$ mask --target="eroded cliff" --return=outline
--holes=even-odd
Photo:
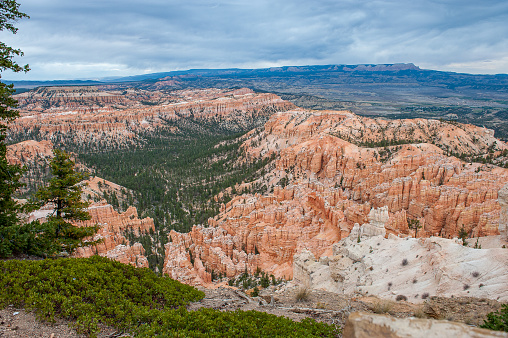
[[[306,249],[316,257],[329,256],[333,253],[332,245],[349,235],[353,231],[375,232],[381,230],[384,234],[418,237],[439,236],[449,238],[456,237],[462,229],[470,237],[498,235],[500,209],[497,192],[508,180],[508,170],[493,165],[464,162],[450,153],[480,154],[490,148],[500,153],[508,147],[493,137],[492,131],[475,126],[421,119],[391,121],[363,118],[348,112],[315,112],[299,109],[274,114],[262,129],[252,131],[244,145],[245,153],[244,160],[275,155],[275,166],[259,180],[237,188],[263,188],[268,192],[242,194],[223,206],[219,215],[209,221],[206,226],[195,226],[189,234],[171,233],[172,242],[166,245],[166,258],[164,271],[189,283],[210,283],[211,271],[231,276],[247,271],[253,273],[258,267],[279,277],[292,278],[293,256]],[[386,210],[378,213],[380,207]]]

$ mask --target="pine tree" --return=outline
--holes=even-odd
[[[14,165],[10,165],[7,161],[6,156],[7,150],[5,142],[6,134],[8,128],[7,124],[16,118],[20,114],[15,109],[17,106],[17,101],[11,97],[14,92],[13,85],[6,85],[0,81],[0,257],[6,257],[12,255],[15,244],[19,225],[18,213],[22,208],[12,197],[15,191],[22,185],[19,181],[23,171],[21,167]],[[16,20],[29,17],[18,10],[20,5],[13,0],[2,0],[0,3],[0,31],[7,30],[16,35],[17,29],[13,24]],[[29,71],[28,65],[20,66],[13,60],[13,56],[22,56],[22,52],[6,45],[0,41],[0,72],[10,70],[14,72]]]
[[[56,245],[56,250],[62,250],[72,253],[78,246],[96,244],[96,242],[84,242],[85,238],[92,236],[97,232],[99,226],[87,227],[77,227],[70,222],[89,220],[90,216],[86,209],[90,204],[81,200],[82,189],[83,185],[81,183],[88,175],[77,171],[75,167],[75,163],[66,152],[57,149],[53,152],[55,156],[50,163],[52,175],[48,185],[40,189],[35,196],[40,206],[50,203],[54,208],[53,213],[47,217],[46,227],[44,237],[50,240],[53,240]]]

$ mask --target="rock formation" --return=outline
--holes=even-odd
[[[96,224],[100,226],[98,233],[94,236],[93,240],[102,239],[102,243],[95,246],[91,246],[78,248],[74,254],[75,257],[89,257],[96,254],[110,258],[126,264],[131,264],[140,267],[148,267],[148,261],[145,255],[145,251],[140,243],[130,243],[126,236],[127,232],[132,232],[136,236],[147,234],[155,229],[152,218],[139,219],[136,208],[130,207],[125,213],[118,213],[108,204],[102,203],[90,206],[88,210],[91,216],[90,220],[78,223],[77,226],[92,226]]]
[[[126,147],[139,141],[138,136],[144,133],[178,132],[178,122],[196,120],[212,122],[220,128],[232,130],[254,127],[269,118],[265,124],[247,134],[243,146],[244,154],[238,161],[248,162],[260,158],[274,158],[254,182],[244,182],[241,187],[245,191],[222,206],[221,212],[206,224],[196,225],[189,234],[170,233],[171,241],[166,244],[164,270],[173,277],[192,284],[210,283],[212,274],[231,276],[260,269],[286,279],[293,278],[293,256],[307,251],[317,259],[334,255],[333,245],[353,234],[355,238],[369,236],[456,237],[461,229],[471,237],[498,235],[507,228],[500,223],[501,209],[497,193],[508,181],[508,170],[489,164],[464,162],[459,157],[501,153],[508,149],[507,145],[494,137],[491,130],[470,125],[423,119],[403,120],[367,119],[346,111],[311,111],[297,108],[272,94],[257,94],[247,89],[232,90],[208,89],[175,91],[170,93],[130,89],[120,90],[104,86],[99,88],[45,89],[20,94],[21,116],[11,127],[11,140],[29,135],[65,144],[69,142],[91,149],[105,145],[109,147]],[[417,233],[407,225],[412,220],[421,226]],[[121,245],[121,241],[113,240],[115,246]]]
[[[59,146],[66,145],[85,149],[114,148],[127,147],[138,143],[142,134],[156,134],[162,131],[178,132],[178,127],[174,127],[174,122],[182,119],[207,121],[217,123],[219,128],[236,131],[248,129],[264,123],[270,114],[293,107],[293,105],[272,94],[256,94],[247,88],[229,91],[216,89],[175,91],[170,94],[156,91],[146,91],[135,89],[120,91],[101,90],[97,87],[46,87],[15,95],[19,103],[20,116],[10,127],[9,136],[11,140],[20,141],[29,138],[58,142]]]
[[[223,207],[220,214],[208,222],[208,228],[198,225],[188,234],[171,233],[173,242],[166,246],[165,271],[177,278],[197,283],[209,281],[211,271],[231,276],[247,271],[252,272],[259,268],[278,277],[293,278],[293,256],[307,250],[317,258],[333,255],[332,245],[347,237],[354,230],[359,236],[390,235],[415,236],[415,230],[408,227],[408,220],[417,220],[420,227],[417,237],[439,236],[449,238],[456,237],[462,228],[472,237],[498,235],[500,206],[497,200],[499,190],[508,180],[508,170],[496,166],[468,163],[449,155],[451,151],[457,153],[480,154],[488,148],[502,150],[507,149],[505,143],[494,138],[489,130],[475,126],[420,119],[391,121],[363,118],[349,112],[313,111],[298,109],[274,114],[261,130],[252,130],[243,146],[247,155],[241,160],[275,156],[275,166],[257,181],[247,184],[245,188],[265,189],[266,193],[246,193],[235,197]]]
[[[457,240],[444,239],[439,237],[421,238],[399,238],[392,235],[387,239],[380,236],[364,237],[359,240],[349,237],[333,245],[333,255],[317,260],[311,252],[305,251],[294,257],[294,279],[311,288],[320,289],[342,294],[359,295],[374,295],[395,300],[397,296],[402,295],[412,302],[421,302],[429,296],[456,297],[462,296],[494,299],[503,302],[508,301],[508,260],[507,249],[501,248],[477,249],[464,246]]]
[[[98,177],[93,177],[83,183],[83,200],[94,200],[98,201],[87,208],[91,216],[91,220],[77,224],[77,226],[91,226],[97,224],[101,226],[94,239],[103,239],[102,243],[96,246],[80,248],[75,253],[75,257],[87,257],[97,254],[126,263],[141,267],[148,267],[148,262],[142,244],[135,242],[131,243],[126,237],[127,233],[131,232],[138,237],[155,229],[152,218],[139,219],[136,208],[130,207],[123,213],[119,213],[102,198],[105,191],[110,194],[114,192],[121,198],[123,192],[129,193],[128,189]],[[29,184],[33,182],[41,185],[44,175],[49,175],[48,164],[54,156],[52,142],[44,141],[38,142],[31,140],[7,146],[7,158],[9,163],[23,165],[27,168],[27,172],[24,176],[24,182]],[[42,221],[54,211],[54,207],[47,205],[38,210],[33,212],[26,218],[28,222],[38,219]]]
[[[353,312],[348,318],[342,334],[344,338],[368,338],[372,337],[401,338],[410,337],[417,338],[440,337],[486,338],[497,337],[508,337],[508,333],[477,328],[461,323],[428,319],[406,318],[396,318],[391,316],[360,312]]]
[[[7,148],[7,152],[6,156],[10,164],[22,165],[29,165],[33,163],[41,161],[48,162],[53,156],[53,144],[49,141],[43,141],[39,142],[32,140],[28,140],[26,141],[10,145]]]
[[[504,185],[502,189],[499,190],[498,195],[498,202],[500,206],[500,207],[499,230],[500,234],[503,239],[508,241],[508,185]]]

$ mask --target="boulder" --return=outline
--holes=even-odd
[[[473,338],[508,337],[508,333],[488,330],[469,326],[465,324],[453,322],[428,319],[406,318],[397,318],[386,315],[358,312],[354,312],[349,315],[343,330],[343,338],[370,338],[374,337],[395,338],[433,338],[450,337]]]

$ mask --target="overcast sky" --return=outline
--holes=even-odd
[[[20,10],[32,17],[18,22],[19,32],[15,36],[5,31],[0,33],[0,41],[24,51],[25,55],[19,62],[29,63],[32,70],[26,74],[1,73],[2,78],[13,80],[40,80],[108,77],[197,68],[259,68],[289,65],[404,63],[412,62],[422,68],[484,74],[508,73],[508,0],[502,0],[225,0],[139,0],[20,0]]]

